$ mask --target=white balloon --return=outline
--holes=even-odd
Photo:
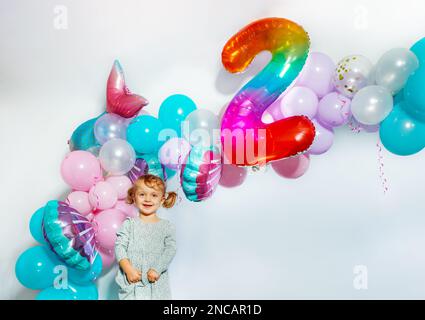
[[[404,48],[395,48],[384,53],[377,63],[375,71],[376,84],[387,88],[394,95],[400,91],[405,85],[409,76],[419,67],[419,62],[417,56],[411,51]]]
[[[391,93],[384,87],[375,85],[366,87],[360,90],[354,97],[351,104],[351,110],[354,118],[359,122],[366,125],[374,125],[378,124],[386,118],[392,110],[393,106],[393,99]]]
[[[114,175],[121,175],[125,174],[132,169],[134,165],[136,160],[136,156],[135,152],[133,148],[127,141],[120,139],[113,139],[108,141],[101,147],[99,155],[99,159],[104,170]]]

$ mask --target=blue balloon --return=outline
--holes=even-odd
[[[415,119],[405,112],[406,102],[402,102],[394,106],[393,110],[387,118],[380,124],[380,138],[385,148],[395,154],[405,156],[417,153],[425,147],[425,123]]]
[[[44,211],[44,207],[41,207],[32,215],[29,226],[31,235],[32,235],[35,240],[41,244],[47,245],[47,243],[45,239],[44,238],[42,228],[42,223]]]
[[[159,109],[159,118],[165,128],[169,128],[175,130],[178,136],[181,137],[181,122],[185,120],[188,115],[193,111],[197,109],[196,105],[193,100],[188,97],[184,95],[179,94],[175,94],[168,97],[163,101]]]
[[[54,283],[54,279],[59,275],[53,271],[57,265],[64,265],[64,263],[59,260],[54,253],[44,246],[35,246],[24,251],[19,257],[15,266],[15,273],[17,278],[22,285],[33,290],[41,290],[50,287]]]
[[[425,62],[425,37],[415,43],[410,49],[417,57],[419,61],[420,66],[424,64]]]
[[[60,288],[50,287],[42,291],[36,296],[36,300],[98,300],[98,290],[95,284],[84,286],[79,285],[71,282],[68,282],[67,288]]]
[[[71,281],[79,285],[86,285],[90,284],[97,279],[100,275],[102,271],[102,260],[100,254],[98,254],[93,262],[90,269],[85,271],[74,268],[69,268],[68,276]]]
[[[163,127],[160,121],[156,118],[152,116],[148,115],[143,115],[137,117],[132,120],[127,129],[127,140],[133,147],[137,153],[151,153],[157,151],[160,147],[161,143],[158,138],[159,134]]]
[[[404,101],[404,93],[403,89],[397,93],[394,97],[393,104],[395,105],[403,101]]]
[[[404,106],[405,110],[414,117],[422,121],[425,121],[425,38],[423,38],[413,45],[410,50],[416,55],[419,61],[419,67],[414,74],[409,77],[406,83],[404,90],[404,95],[406,103]]]
[[[167,167],[165,167],[165,172],[167,177],[167,181],[168,180],[172,178],[176,175],[177,171],[175,170],[173,170]]]
[[[412,75],[409,78],[404,89],[404,95],[406,103],[404,106],[405,110],[414,117],[420,120],[425,121],[425,66],[422,66]]]
[[[102,114],[95,118],[89,120],[85,122],[78,126],[73,133],[69,141],[69,146],[71,151],[78,150],[87,150],[96,147],[100,147],[100,145],[97,141],[94,134],[94,125],[99,118],[106,113],[102,113]]]

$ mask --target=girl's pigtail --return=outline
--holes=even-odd
[[[176,201],[177,197],[177,193],[173,191],[166,194],[168,194],[163,204],[163,207],[168,208],[169,208],[173,207]]]
[[[135,203],[135,195],[136,187],[134,184],[130,189],[129,188],[127,192],[126,203],[129,204],[130,204],[130,205]]]

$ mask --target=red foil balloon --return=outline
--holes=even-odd
[[[136,115],[140,111],[142,107],[146,106],[148,102],[145,98],[139,95],[134,94],[130,92],[125,83],[124,74],[121,65],[116,59],[110,73],[107,84],[107,112],[114,113],[126,118],[130,118]]]
[[[309,37],[302,27],[291,21],[280,18],[266,18],[252,23],[244,28],[232,37],[223,48],[222,57],[222,62],[225,68],[232,73],[244,71],[259,52],[266,50],[272,52],[272,58],[265,68],[243,87],[236,95],[230,103],[222,119],[221,134],[223,152],[230,163],[245,166],[261,164],[271,161],[292,156],[307,150],[314,140],[315,130],[313,123],[306,116],[294,116],[268,124],[262,123],[261,118],[263,113],[295,80],[305,64],[309,49]]]

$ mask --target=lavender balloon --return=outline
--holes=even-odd
[[[316,133],[315,138],[312,145],[311,146],[308,150],[308,154],[318,155],[322,154],[329,150],[333,143],[334,135],[333,129],[329,128],[327,128],[322,125],[315,119],[312,121],[315,127]]]
[[[318,98],[314,91],[306,87],[297,87],[293,87],[293,88],[289,90],[281,100],[280,104],[281,110],[282,115],[286,118],[291,116],[304,115],[312,119],[316,115],[317,111],[318,102]]]
[[[187,140],[180,138],[172,138],[165,142],[159,151],[158,156],[161,163],[165,166],[173,170],[178,170],[189,153],[191,148],[191,146]]]
[[[102,145],[109,140],[116,138],[126,140],[126,134],[128,123],[128,119],[122,117],[116,114],[110,113],[106,113],[97,119],[94,125],[94,134],[97,141]]]
[[[303,69],[301,74],[298,79],[296,85],[310,88],[315,92],[317,96],[322,97],[333,90],[333,83],[332,79],[335,69],[335,65],[331,58],[325,54],[318,52],[312,52],[309,56]]]
[[[320,122],[329,127],[335,127],[340,126],[348,122],[349,117],[350,119],[351,113],[350,108],[351,100],[343,95],[336,92],[333,92],[328,94],[321,99],[319,103],[318,108],[317,118]]]

